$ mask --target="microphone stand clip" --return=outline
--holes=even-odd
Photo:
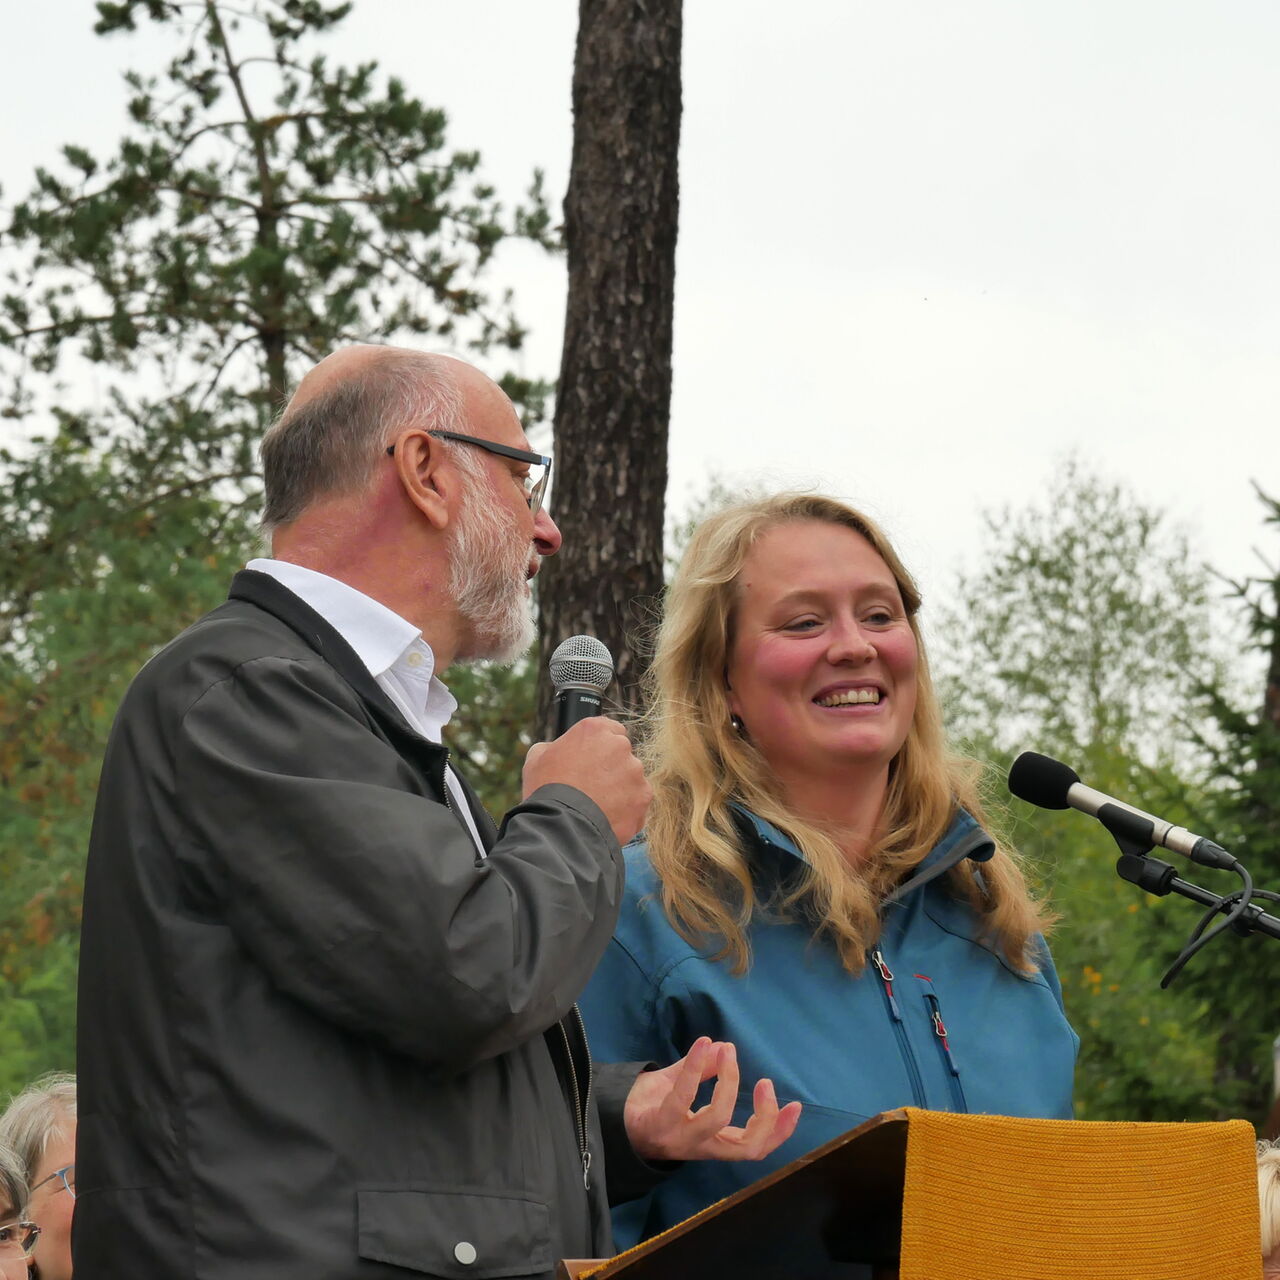
[[[1181,878],[1172,864],[1147,856],[1155,845],[1153,822],[1135,812],[1112,804],[1103,804],[1094,815],[1111,834],[1121,852],[1116,864],[1117,875],[1157,897],[1175,892],[1208,908],[1188,942],[1160,983],[1166,988],[1195,952],[1227,928],[1245,936],[1254,931],[1280,940],[1280,920],[1266,913],[1250,901],[1254,894],[1279,901],[1280,895],[1253,888],[1252,878],[1238,860],[1231,859],[1231,868],[1244,880],[1242,887],[1225,897]],[[1225,912],[1228,917],[1206,935],[1203,930],[1213,916]]]

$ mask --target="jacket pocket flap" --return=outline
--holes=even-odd
[[[400,1184],[395,1186],[369,1186],[357,1188],[359,1256],[416,1270],[426,1274],[460,1280],[535,1274],[553,1269],[549,1213],[546,1204],[513,1194],[465,1188],[441,1189]]]

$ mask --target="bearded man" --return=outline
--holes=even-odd
[[[521,801],[496,830],[439,741],[456,704],[438,677],[455,660],[512,658],[530,641],[529,582],[562,537],[541,503],[549,460],[531,451],[513,407],[495,383],[461,361],[384,347],[355,347],[332,355],[309,373],[263,441],[266,529],[273,552],[235,576],[229,598],[146,664],[124,698],[106,752],[86,878],[79,1003],[80,1116],[74,1244],[77,1280],[130,1276],[249,1280],[366,1280],[429,1276],[550,1277],[560,1256],[601,1256],[610,1250],[604,1171],[615,1199],[644,1190],[664,1159],[761,1157],[791,1133],[796,1115],[761,1081],[749,1125],[727,1128],[739,1082],[732,1046],[701,1041],[670,1068],[592,1065],[574,1002],[610,937],[624,879],[619,846],[639,830],[650,794],[621,725],[600,717],[528,752]],[[715,1078],[712,1102],[690,1110],[699,1082]]]

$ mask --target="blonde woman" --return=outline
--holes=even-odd
[[[737,1043],[742,1079],[772,1078],[778,1097],[804,1103],[796,1136],[761,1166],[685,1164],[653,1193],[615,1213],[619,1247],[653,1234],[884,1109],[905,1105],[1028,1116],[1068,1117],[1077,1039],[1063,1015],[1059,985],[1043,941],[1044,919],[1012,854],[986,833],[970,773],[948,757],[917,619],[920,595],[884,535],[862,514],[828,497],[785,494],[737,504],[706,520],[695,532],[669,592],[653,665],[645,751],[654,795],[644,834],[627,849],[627,893],[616,935],[582,1002],[593,1048],[604,1059],[670,1061],[700,1036]],[[751,1098],[741,1096],[738,1114],[750,1116]]]

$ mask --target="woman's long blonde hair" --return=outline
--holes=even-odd
[[[833,938],[846,970],[858,974],[880,929],[878,906],[885,893],[928,854],[950,826],[958,804],[983,823],[974,763],[947,755],[939,710],[916,617],[921,600],[916,586],[882,532],[861,513],[831,498],[801,492],[737,502],[703,521],[694,532],[669,589],[648,680],[643,751],[654,793],[645,829],[649,856],[661,879],[663,908],[676,928],[694,945],[714,945],[739,973],[751,962],[747,928],[755,911],[766,905],[784,915],[800,912]],[[891,763],[880,836],[854,874],[831,833],[796,817],[760,753],[731,727],[726,670],[732,640],[738,578],[751,547],[765,533],[785,523],[814,520],[848,528],[865,538],[886,563],[896,580],[918,648],[916,707],[906,742]],[[998,842],[995,855],[982,865],[980,882],[968,858],[948,874],[951,890],[972,904],[985,936],[1021,971],[1033,970],[1032,940],[1049,922],[1030,893],[1014,852]],[[802,872],[778,901],[761,904],[729,807],[735,801],[788,834],[806,856]]]

